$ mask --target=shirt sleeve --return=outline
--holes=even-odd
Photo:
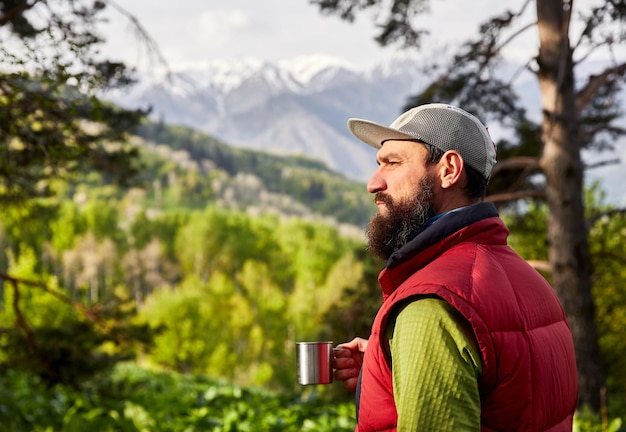
[[[398,431],[480,431],[480,399],[478,387],[478,380],[482,370],[482,362],[470,325],[451,305],[440,299],[428,298],[411,302],[398,313],[396,319],[387,328],[391,351],[394,394],[398,416]]]

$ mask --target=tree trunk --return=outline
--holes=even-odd
[[[584,218],[583,191],[583,165],[581,159],[581,147],[575,98],[574,75],[571,49],[568,36],[571,2],[560,0],[537,0],[537,11],[540,47],[538,56],[539,76],[543,114],[542,132],[543,150],[540,160],[540,166],[546,178],[546,198],[549,211],[547,235],[553,286],[563,305],[572,330],[576,354],[579,385],[578,407],[588,406],[597,412],[600,408],[600,393],[604,383],[594,318],[594,303],[591,291],[591,266],[586,228]]]

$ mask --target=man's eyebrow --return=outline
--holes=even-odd
[[[402,154],[398,152],[394,151],[390,151],[390,152],[378,155],[377,160],[380,164],[380,161],[387,161],[392,158],[403,158]]]

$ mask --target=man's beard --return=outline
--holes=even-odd
[[[367,231],[368,243],[368,249],[376,256],[385,260],[423,230],[428,220],[436,214],[433,204],[433,192],[435,176],[426,176],[419,182],[417,196],[401,202],[393,202],[391,197],[380,192],[376,194],[376,200],[384,202],[387,208],[387,215],[377,214],[371,220]]]

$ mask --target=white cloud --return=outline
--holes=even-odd
[[[251,24],[250,19],[242,10],[208,10],[202,12],[194,21],[194,26],[191,30],[195,33],[197,39],[204,44],[213,45],[219,45],[227,43],[238,36],[238,33],[244,32]]]

